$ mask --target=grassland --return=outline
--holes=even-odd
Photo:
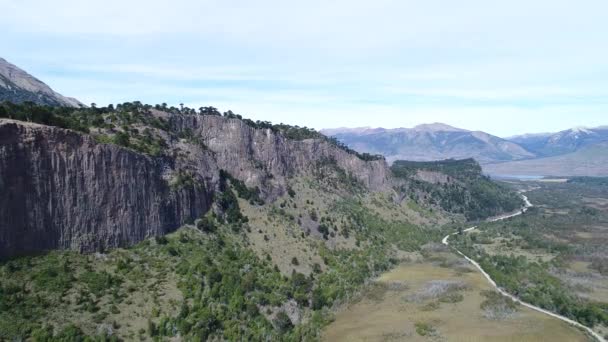
[[[484,278],[451,253],[433,251],[426,253],[423,260],[406,262],[380,276],[362,292],[358,301],[342,308],[335,316],[335,320],[324,330],[323,339],[327,341],[427,341],[431,340],[464,341],[586,341],[587,337],[580,331],[560,321],[520,306],[514,306],[511,310],[507,304],[489,300],[491,290],[490,286]]]

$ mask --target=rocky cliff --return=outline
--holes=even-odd
[[[166,233],[206,211],[210,207],[212,192],[206,185],[174,190],[163,177],[165,163],[114,145],[98,144],[90,137],[67,130],[51,127],[2,119],[0,123],[0,227],[0,256],[4,257],[50,249],[71,249],[90,251],[133,244],[147,237]]]
[[[251,187],[259,187],[264,198],[269,202],[286,191],[288,178],[300,175],[310,175],[321,161],[329,160],[372,192],[390,189],[390,172],[384,160],[366,161],[322,139],[292,140],[270,129],[260,129],[249,126],[241,120],[209,115],[176,115],[152,110],[149,115],[167,119],[170,132],[187,132],[201,143],[193,144],[170,135],[165,138],[166,151],[162,155],[153,157],[113,144],[98,143],[91,135],[60,128],[0,118],[0,200],[0,258],[52,249],[74,249],[82,251],[95,251],[113,247],[130,245],[152,236],[162,235],[198,218],[212,207],[214,193],[218,190],[220,170],[224,170]],[[178,181],[187,175],[189,182]]]
[[[269,129],[258,129],[248,126],[244,121],[236,119],[229,119],[218,116],[205,115],[201,116],[172,116],[170,122],[176,131],[191,130],[195,136],[200,136],[209,150],[213,152],[215,161],[219,168],[226,170],[250,186],[263,186],[267,190],[274,189],[280,192],[281,187],[285,185],[285,179],[300,174],[307,174],[313,171],[318,162],[328,159],[335,161],[337,166],[349,173],[362,183],[366,187],[374,192],[388,189],[390,185],[389,178],[390,171],[384,160],[365,161],[346,151],[336,147],[321,139],[292,140]]]

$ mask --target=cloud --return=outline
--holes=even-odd
[[[581,0],[575,4],[566,0],[553,0],[494,2],[471,0],[453,2],[441,0],[417,1],[310,0],[305,2],[216,0],[190,1],[97,0],[83,1],[0,0],[0,43],[4,48],[4,57],[40,78],[62,93],[99,104],[138,100],[151,103],[161,102],[212,105],[259,118],[303,124],[317,128],[348,125],[369,126],[405,126],[428,121],[442,121],[461,126],[511,134],[525,130],[547,131],[549,125],[593,125],[599,114],[608,112],[608,46],[605,42],[608,26],[605,17],[608,1]]]
[[[201,41],[218,40],[239,45],[283,48],[348,49],[384,49],[391,52],[412,46],[433,48],[443,46],[479,49],[483,47],[500,49],[512,45],[533,48],[542,43],[543,48],[560,46],[565,40],[569,42],[584,41],[589,37],[601,38],[598,28],[604,28],[604,14],[608,9],[606,1],[579,1],[574,9],[571,1],[557,0],[493,2],[478,0],[466,0],[455,2],[436,0],[423,1],[355,0],[288,2],[273,0],[247,1],[224,0],[175,1],[115,0],[93,0],[87,1],[65,0],[48,1],[36,0],[1,0],[0,5],[4,9],[0,15],[4,26],[17,31],[42,32],[69,35],[79,34],[116,36],[185,35],[201,37]]]

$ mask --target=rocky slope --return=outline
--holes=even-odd
[[[384,155],[389,161],[400,160],[429,161],[433,160],[474,158],[481,163],[516,160],[534,157],[534,154],[517,144],[480,131],[470,131],[453,127],[443,124],[436,123],[417,126],[413,128],[385,129],[381,128],[371,129],[335,129],[321,130],[324,134],[332,136],[353,149],[364,152]]]
[[[59,106],[78,107],[84,106],[78,100],[63,96],[53,90],[47,85],[4,59],[0,58],[0,102],[4,101],[8,101],[16,103],[22,103],[28,101],[43,105]]]

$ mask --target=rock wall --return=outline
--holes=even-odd
[[[356,156],[319,139],[291,140],[268,129],[256,129],[237,119],[227,119],[223,117],[206,115],[204,116],[175,116],[171,118],[171,124],[179,130],[189,129],[202,138],[205,144],[214,154],[217,165],[248,184],[260,186],[266,182],[269,174],[273,176],[273,183],[277,185],[281,184],[285,178],[300,174],[310,173],[318,161],[327,158],[334,159],[339,167],[350,173],[371,191],[382,191],[390,188],[390,170],[384,160],[366,161],[362,160]]]
[[[0,119],[0,258],[51,249],[74,249],[82,251],[93,251],[113,247],[130,245],[149,237],[166,233],[207,211],[210,207],[212,192],[205,186],[185,189],[173,190],[162,176],[165,166],[162,160],[155,160],[121,147],[96,143],[91,137],[58,128]]]

